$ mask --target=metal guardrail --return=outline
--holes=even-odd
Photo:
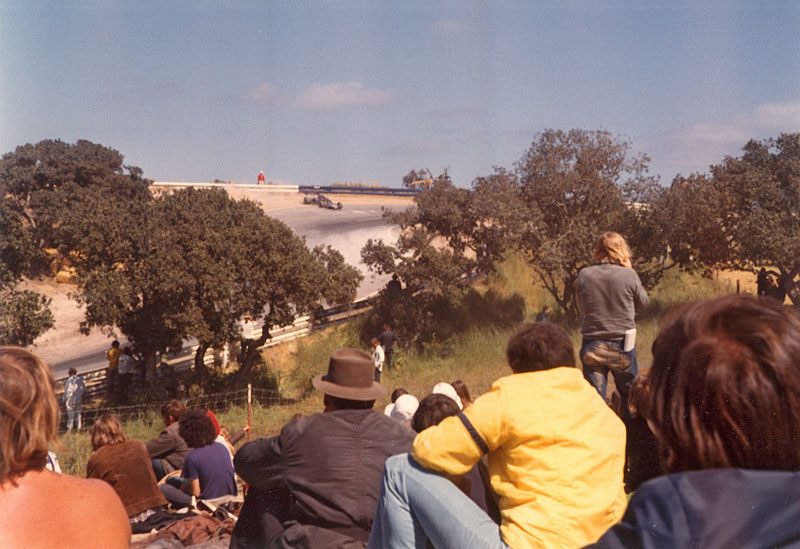
[[[379,292],[375,292],[346,306],[328,308],[318,312],[314,315],[303,315],[295,318],[294,322],[288,326],[273,327],[270,331],[270,337],[260,349],[264,349],[288,342],[292,340],[310,335],[315,328],[321,328],[338,323],[368,312]],[[105,396],[108,388],[107,367],[80,374],[86,388],[82,400],[87,401]],[[198,347],[197,343],[185,346],[179,351],[162,356],[160,361],[168,363],[175,371],[184,371],[194,367],[194,358]],[[225,361],[225,349],[208,349],[203,357],[205,366],[211,366],[218,360]],[[255,327],[252,332],[249,339],[259,339],[262,334],[262,327]],[[56,381],[56,395],[62,394],[65,378]]]
[[[159,181],[151,183],[151,187],[157,189],[164,189],[203,188],[246,189],[250,191],[259,191],[269,193],[296,193],[311,194],[316,193],[358,195],[380,195],[413,197],[423,191],[419,189],[404,188],[339,186],[299,185],[283,185],[269,184],[263,185],[231,183],[178,182],[170,182]]]
[[[336,194],[363,195],[409,196],[417,196],[421,191],[416,189],[400,188],[368,187],[323,186],[306,186],[302,185],[298,187],[300,193],[309,194],[317,193]]]

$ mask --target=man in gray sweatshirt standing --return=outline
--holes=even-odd
[[[610,371],[622,399],[622,416],[626,415],[628,391],[638,372],[638,363],[635,347],[635,314],[647,306],[649,299],[638,276],[631,266],[631,252],[625,239],[617,233],[609,232],[602,235],[594,251],[597,264],[581,269],[575,284],[577,303],[581,316],[583,341],[580,352],[584,376],[597,390],[601,397],[606,398],[607,376]]]

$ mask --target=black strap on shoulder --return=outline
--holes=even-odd
[[[477,445],[483,454],[488,454],[489,450],[488,446],[484,440],[463,412],[460,412],[457,416],[461,421],[474,441]]]

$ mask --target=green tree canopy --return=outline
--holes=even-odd
[[[741,157],[725,157],[720,164],[712,166],[710,175],[696,175],[676,178],[663,200],[661,210],[673,255],[688,267],[706,269],[733,268],[756,272],[762,266],[777,269],[782,287],[796,306],[800,306],[800,295],[797,278],[800,273],[800,132],[760,141],[752,140],[745,145]]]
[[[26,346],[32,344],[35,339],[45,331],[53,327],[54,319],[49,309],[50,299],[29,290],[20,291],[16,287],[23,275],[30,270],[31,265],[38,252],[32,241],[31,234],[25,227],[25,220],[11,208],[6,200],[0,199],[0,270],[0,344]]]
[[[662,191],[654,178],[648,175],[648,156],[633,154],[627,141],[608,132],[574,129],[569,131],[547,130],[537,135],[530,148],[516,164],[521,196],[526,206],[522,219],[508,228],[511,233],[519,231],[516,241],[519,249],[553,298],[572,322],[578,320],[573,286],[580,269],[593,261],[592,251],[600,235],[607,231],[615,231],[626,237],[634,253],[634,266],[646,288],[654,287],[666,267],[673,266],[656,260],[666,254],[666,245],[657,224],[653,206]]]
[[[199,343],[196,364],[203,375],[202,356],[208,347],[242,337],[238,322],[245,313],[263,319],[265,326],[289,324],[297,313],[311,310],[324,301],[351,301],[361,278],[356,269],[345,264],[339,253],[332,250],[308,251],[304,241],[282,223],[267,216],[255,202],[231,199],[222,189],[183,190],[139,202],[127,199],[121,187],[113,196],[92,196],[76,205],[62,234],[71,235],[69,246],[77,252],[78,298],[86,307],[85,329],[95,326],[118,328],[144,357],[149,371],[154,373],[156,352],[180,348],[186,339],[196,338]],[[241,372],[250,370],[258,347],[270,337],[268,328],[246,353]],[[326,271],[329,263],[339,269],[337,274]]]
[[[127,188],[129,192],[143,198],[148,192],[149,181],[142,178],[142,170],[137,167],[124,165],[124,157],[116,150],[84,140],[78,140],[74,145],[57,140],[43,140],[36,144],[28,144],[20,146],[0,159],[0,186],[11,207],[26,218],[39,248],[56,247],[59,242],[56,230],[65,216],[69,215],[72,203],[81,199],[83,192],[108,192],[119,187]]]
[[[655,207],[663,190],[647,172],[648,157],[632,154],[628,141],[607,132],[575,129],[568,132],[547,130],[537,135],[530,148],[516,164],[514,172],[497,167],[489,176],[476,178],[470,190],[456,188],[448,181],[440,180],[417,197],[415,208],[389,216],[403,231],[395,247],[371,240],[362,251],[362,258],[374,271],[398,274],[408,287],[424,286],[429,294],[423,293],[414,296],[415,300],[428,299],[437,303],[458,290],[458,279],[476,271],[491,272],[496,261],[512,250],[522,254],[555,301],[571,321],[578,321],[573,287],[579,270],[593,261],[592,250],[602,232],[616,231],[626,236],[633,249],[635,267],[646,287],[653,287],[665,269],[676,264],[666,260],[667,246]],[[433,315],[420,314],[414,321],[423,323]],[[404,299],[405,307],[414,300]],[[421,306],[423,312],[433,308]]]

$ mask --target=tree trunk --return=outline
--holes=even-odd
[[[206,366],[204,361],[206,353],[211,344],[200,342],[194,356],[194,366],[196,375],[201,385],[211,376]]]
[[[167,400],[167,393],[163,386],[160,382],[156,370],[156,349],[149,349],[141,352],[145,363],[145,367],[148,387],[152,395],[156,397],[159,400]]]
[[[253,340],[246,340],[247,344],[246,349],[243,348],[242,353],[244,356],[244,360],[240,364],[240,368],[238,374],[239,378],[246,376],[252,369],[255,364],[256,358],[258,351],[271,337],[267,324],[265,322],[260,338]]]

